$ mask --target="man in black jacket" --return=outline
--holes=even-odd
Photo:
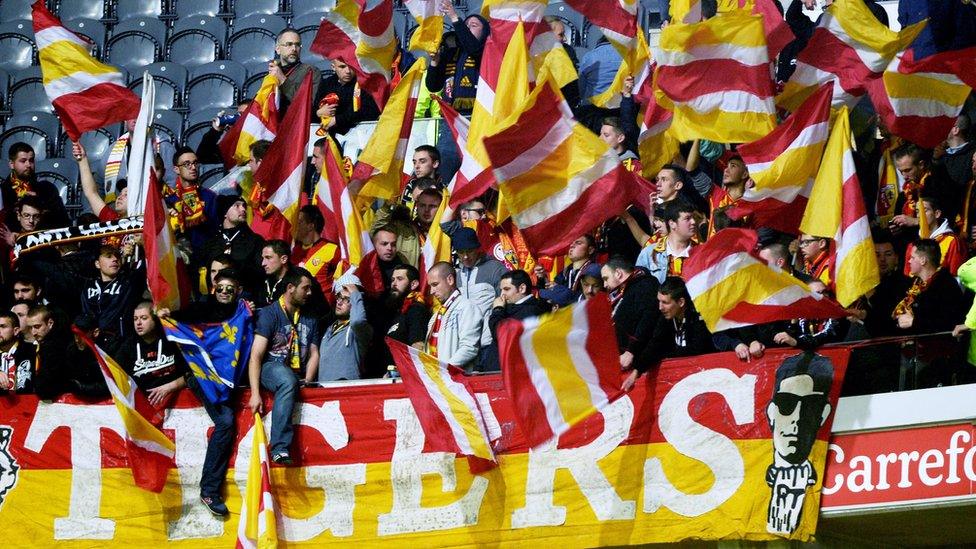
[[[659,285],[658,281],[644,269],[635,267],[632,261],[619,257],[613,257],[600,269],[605,288],[609,293],[617,341],[620,353],[620,364],[623,369],[632,368],[635,357],[639,355],[659,315],[658,311],[654,306]]]
[[[27,323],[38,346],[35,365],[35,392],[39,398],[47,400],[56,398],[69,392],[79,396],[102,399],[110,396],[94,354],[82,340],[71,333],[69,328],[58,324],[46,306],[38,305],[28,310]],[[76,319],[75,326],[88,334],[89,339],[95,340],[100,333],[95,317],[83,314]]]
[[[522,320],[550,312],[551,308],[548,303],[535,297],[532,293],[532,283],[528,273],[522,270],[516,270],[505,273],[500,279],[500,296],[495,299],[488,320],[488,325],[492,338],[492,343],[483,348],[479,362],[483,371],[500,371],[497,335],[498,326],[506,319],[515,319]]]
[[[700,355],[714,351],[711,334],[695,308],[682,279],[678,277],[668,277],[660,287],[657,294],[658,308],[661,313],[647,342],[634,365],[634,369],[622,385],[622,390],[630,390],[639,376],[666,358]]]
[[[224,254],[230,255],[238,267],[242,284],[249,295],[257,295],[263,279],[263,272],[261,268],[261,252],[264,245],[264,239],[252,232],[247,223],[247,207],[244,198],[234,195],[220,195],[217,199],[217,216],[221,223],[221,227],[216,235],[205,243],[197,252],[194,263],[199,267],[209,268],[213,259]]]

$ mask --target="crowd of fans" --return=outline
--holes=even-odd
[[[96,398],[109,396],[94,356],[70,328],[84,332],[129,371],[153,404],[163,408],[180,388],[200,391],[178,347],[162,333],[160,316],[188,323],[226,322],[244,299],[254,311],[254,340],[247,366],[248,408],[262,409],[261,388],[273,393],[272,455],[275,462],[290,464],[291,411],[303,385],[397,375],[385,337],[422,350],[471,374],[500,370],[496,333],[503,320],[531,318],[606,293],[611,301],[625,389],[665,358],[732,350],[741,361],[759,357],[770,347],[814,348],[828,343],[892,336],[966,331],[963,319],[973,295],[955,277],[976,246],[973,182],[976,153],[970,116],[961,114],[942,147],[927,151],[886,134],[869,112],[856,127],[858,172],[872,221],[882,283],[851,307],[848,319],[799,319],[710,333],[696,310],[682,279],[683,263],[708,237],[730,226],[750,226],[749,220],[732,221],[726,213],[752,183],[734,145],[699,141],[684,143],[678,156],[658,171],[648,207],[633,204],[590,234],[576,235],[564,258],[532,257],[511,221],[496,217],[497,192],[491,190],[436,219],[445,186],[459,166],[458,153],[445,124],[436,141],[413,150],[413,172],[398,199],[374,204],[370,233],[376,253],[353,273],[335,274],[341,257],[337,243],[326,239],[326,222],[317,206],[301,208],[293,241],[265,240],[250,230],[250,200],[229,190],[218,194],[198,184],[200,164],[221,159],[217,144],[227,125],[218,118],[196,151],[173,143],[171,157],[156,159],[160,180],[171,179],[164,194],[178,238],[178,252],[193,280],[193,304],[178,311],[159,310],[148,300],[144,256],[139,235],[91,239],[22,253],[14,260],[12,250],[19,235],[71,224],[54,186],[34,176],[34,150],[21,142],[8,148],[10,176],[0,184],[4,206],[0,240],[9,260],[0,265],[8,289],[0,319],[0,389],[51,399],[66,393]],[[280,32],[270,70],[280,83],[282,115],[308,71],[319,81],[315,110],[329,134],[339,135],[381,113],[369,94],[360,89],[354,70],[337,59],[329,77],[301,61],[302,40],[292,29]],[[625,82],[620,109],[600,109],[585,99],[608,88],[621,61],[610,45],[600,44],[579,61],[580,81],[564,92],[578,119],[601,137],[631,170],[639,172],[632,78]],[[481,53],[491,28],[478,14],[462,18],[447,1],[442,8],[454,28],[431,58],[423,93],[439,93],[462,114],[470,114],[476,90]],[[770,266],[790,271],[820,294],[831,295],[832,240],[814,235],[790,235],[755,226],[761,236],[759,254]],[[928,386],[968,381],[968,371],[954,355],[899,349],[874,363],[891,371],[891,383],[865,389]],[[219,494],[233,437],[233,403],[213,404],[202,398],[217,427],[208,450],[201,496],[214,513],[227,513]],[[126,217],[126,180],[116,181],[114,202],[99,193],[105,174],[92,173],[84,148],[75,144],[73,154],[80,167],[82,191],[92,211],[73,220],[77,225]],[[450,237],[454,261],[423,266],[420,250],[435,223]],[[880,187],[877,169],[883,151],[890,151],[899,179],[892,187]],[[251,145],[250,169],[256,172],[270,144],[260,140]],[[326,137],[315,143],[311,166],[321,171]],[[919,240],[919,223],[926,220],[931,236]],[[404,71],[412,60],[402,55],[394,72]],[[563,23],[552,20],[553,32],[564,35]],[[429,115],[431,101],[419,101]]]

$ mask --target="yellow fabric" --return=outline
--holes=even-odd
[[[428,378],[432,380],[437,391],[443,400],[448,403],[451,417],[447,419],[460,427],[463,434],[475,456],[487,460],[494,461],[495,457],[486,438],[486,434],[479,427],[480,418],[475,414],[479,413],[469,406],[457,396],[448,383],[456,384],[451,378],[446,364],[441,364],[435,357],[418,351],[416,354]]]
[[[622,42],[611,39],[610,43],[622,57],[622,62],[614,79],[609,88],[598,95],[590,97],[590,102],[599,107],[610,107],[615,104],[619,105],[619,99],[624,81],[628,76],[636,76],[640,71],[650,60],[650,51],[644,37],[643,31],[638,25],[636,37]]]
[[[272,101],[276,101],[275,95],[278,84],[276,79],[273,75],[269,74],[262,80],[262,83],[253,101],[258,104],[260,108],[260,116],[266,127],[271,118],[273,111]],[[234,158],[237,164],[243,164],[248,162],[250,158],[250,145],[258,139],[253,135],[247,132],[242,129],[238,139],[237,146],[234,154]],[[247,116],[246,112],[243,116]]]
[[[365,184],[359,194],[365,197],[372,197],[389,200],[399,196],[406,151],[406,137],[401,143],[401,135],[406,124],[412,125],[414,109],[410,102],[418,97],[420,87],[423,83],[422,77],[426,67],[426,59],[420,58],[414,64],[393,91],[368,142],[359,157],[358,161],[373,167],[373,175]]]
[[[256,541],[256,546],[260,549],[278,547],[278,542],[275,507],[261,509],[264,494],[262,478],[266,469],[270,479],[270,466],[267,460],[267,443],[263,423],[259,414],[254,414],[255,424],[244,499],[246,514],[239,519],[245,522],[244,532],[249,540]],[[263,514],[263,521],[259,518]]]
[[[417,22],[418,26],[411,37],[408,49],[412,51],[436,52],[440,45],[443,33],[444,23],[444,17],[438,10],[435,2],[422,0],[404,0],[404,5]]]
[[[670,15],[672,23],[696,23],[700,21],[702,16],[701,0],[671,0],[670,5]]]
[[[138,412],[135,408],[134,393],[138,390],[133,379],[116,362],[113,358],[100,348],[96,346],[94,350],[100,357],[111,373],[111,380],[106,380],[115,405],[121,417],[128,438],[141,447],[146,448],[154,448],[160,453],[171,456],[175,453],[175,443]]]
[[[852,152],[852,143],[848,111],[846,107],[842,107],[836,114],[820,167],[816,177],[800,227],[802,233],[835,239],[834,280],[837,301],[846,308],[879,283],[879,271],[867,220],[867,216],[856,177]],[[842,233],[843,211],[849,208],[855,209],[856,220]],[[847,188],[850,184],[857,188]]]
[[[79,72],[96,75],[103,74],[119,73],[120,71],[114,67],[101,63],[91,56],[90,51],[79,44],[66,40],[58,40],[39,50],[38,54],[42,73],[42,81],[44,85]]]

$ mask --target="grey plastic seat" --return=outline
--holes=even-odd
[[[122,21],[116,26],[106,44],[105,59],[107,63],[123,67],[131,71],[150,64],[160,60],[165,43],[166,29],[165,23],[155,18],[139,17]]]
[[[80,141],[84,148],[88,157],[90,166],[92,170],[96,175],[96,179],[100,179],[104,174],[104,167],[112,146],[118,137],[117,126],[112,128],[103,128],[82,134]],[[72,143],[69,139],[65,139],[62,148],[62,156],[71,156]]]
[[[183,115],[178,112],[167,110],[154,110],[153,128],[168,135],[172,143],[180,143],[182,140]]]
[[[258,14],[275,14],[280,12],[280,4],[279,0],[230,0],[231,6],[231,11],[235,16],[238,19]]]
[[[8,93],[10,80],[10,76],[8,72],[4,70],[0,70],[0,113],[10,112],[9,103],[9,98]]]
[[[236,104],[246,76],[245,68],[239,63],[232,61],[217,61],[192,68],[186,94],[186,106],[192,114],[202,109],[225,107]]]
[[[141,97],[142,93],[142,72],[147,71],[154,77],[156,88],[154,107],[158,109],[177,109],[181,108],[188,78],[188,72],[186,68],[178,64],[167,62],[159,62],[147,66],[133,73],[128,87]]]
[[[185,123],[185,129],[183,133],[183,144],[195,150],[196,150],[204,133],[210,129],[212,120],[222,110],[234,110],[229,104],[221,108],[212,108],[191,112],[188,116]]]
[[[45,93],[42,80],[40,66],[33,66],[19,71],[13,75],[9,90],[9,104],[12,112],[40,111],[50,113],[54,112],[53,106]]]
[[[175,4],[175,8],[171,8],[178,20],[191,16],[204,15],[214,17],[224,12],[221,0],[172,0]]]
[[[49,158],[37,162],[35,169],[38,179],[49,181],[58,189],[60,198],[65,205],[77,205],[77,195],[75,191],[79,180],[79,171],[77,162],[70,158]]]
[[[36,49],[33,37],[33,28],[30,20],[19,20],[1,24],[0,25],[0,69],[11,72],[29,67],[36,62]]]
[[[120,21],[132,18],[145,17],[152,17],[157,18],[164,14],[164,5],[165,0],[115,0],[110,3],[115,5],[113,14],[116,19]]]
[[[318,14],[325,11],[330,11],[334,9],[336,5],[335,0],[291,0],[291,13],[293,20],[293,27],[298,28],[294,20],[310,14]]]
[[[177,20],[173,28],[172,34],[167,42],[166,57],[169,61],[190,68],[218,60],[221,56],[221,45],[225,41],[226,33],[226,23],[214,17],[203,15],[195,15]]]
[[[276,40],[278,33],[286,28],[284,20],[278,16],[258,14],[236,20],[230,36],[227,42],[227,58],[245,64],[262,61],[267,62],[273,57]]]
[[[105,26],[102,22],[94,19],[82,18],[78,18],[62,22],[65,27],[86,39],[93,45],[92,55],[99,59],[104,51],[106,31]]]
[[[3,0],[0,4],[0,21],[4,22],[25,19],[31,19],[32,15],[32,11],[31,6],[34,0]]]
[[[74,19],[79,18],[93,19],[97,20],[106,18],[106,12],[103,0],[57,0],[55,7],[55,11],[59,17],[63,22]]]

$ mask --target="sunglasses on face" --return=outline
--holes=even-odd
[[[237,287],[233,285],[217,285],[215,288],[215,293],[220,293],[233,294],[237,292]]]
[[[795,410],[798,404],[802,404],[801,412],[805,410],[820,412],[827,403],[826,395],[820,394],[813,394],[804,396],[800,396],[792,393],[776,393],[773,398],[774,402],[782,415],[791,415]]]

